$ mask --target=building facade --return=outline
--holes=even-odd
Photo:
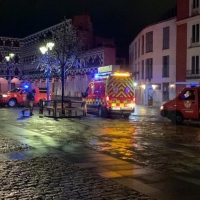
[[[175,69],[176,61],[176,19],[174,18],[169,20],[158,23],[147,27],[143,29],[129,46],[129,55],[130,65],[137,85],[135,85],[136,103],[146,105],[159,104],[163,101],[167,101],[175,96],[174,84],[176,76],[176,67]]]
[[[0,37],[0,91],[5,91],[8,89],[8,85],[9,67],[11,66],[10,74],[12,79],[11,83],[12,83],[14,87],[15,83],[16,85],[20,84],[21,72],[21,71],[23,68],[23,66],[20,59],[21,57],[21,50],[22,40],[17,38],[12,38]],[[5,56],[8,56],[11,52],[15,54],[15,56],[13,62],[8,65],[8,64],[5,59]]]
[[[87,85],[92,76],[96,73],[99,66],[110,65],[114,65],[116,60],[115,44],[114,39],[110,39],[101,37],[94,35],[91,21],[89,15],[82,15],[78,16],[74,16],[73,18],[55,25],[46,29],[45,29],[21,39],[11,38],[0,38],[0,91],[7,91],[8,75],[8,67],[11,66],[12,87],[18,86],[25,82],[29,82],[33,85],[38,86],[46,86],[46,79],[45,74],[38,70],[36,68],[33,63],[39,53],[39,47],[43,45],[45,40],[48,40],[52,38],[52,33],[56,30],[63,26],[63,23],[72,24],[77,30],[78,37],[83,40],[84,46],[87,50],[84,56],[85,62],[85,66],[82,68],[77,68],[70,70],[66,78],[66,82],[68,82],[68,86],[71,85],[72,91],[68,92],[74,95],[75,93],[80,95],[81,92],[85,91]],[[52,89],[57,92],[61,91],[60,80],[58,76],[52,76],[50,80]],[[12,52],[16,55],[12,63],[8,66],[5,60],[5,56]],[[82,81],[82,85],[75,87],[74,81]],[[58,88],[57,90],[56,85]]]
[[[172,99],[186,86],[190,85],[190,83],[200,83],[200,69],[199,65],[200,59],[200,43],[199,39],[200,27],[200,0],[177,0],[177,14],[176,18],[171,19],[149,26],[142,30],[129,46],[129,60],[135,79],[138,84],[135,88],[136,100],[138,104],[151,105],[160,105],[164,102]]]
[[[177,15],[177,47],[176,54],[177,58],[176,67],[176,80],[177,82],[200,83],[200,0],[178,0],[177,5],[178,10]],[[179,84],[181,85],[177,85],[177,94],[185,85]]]

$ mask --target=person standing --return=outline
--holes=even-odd
[[[24,104],[25,108],[22,110],[22,114],[24,117],[24,113],[28,110],[30,110],[30,116],[34,115],[33,114],[33,103],[35,96],[35,95],[31,87],[27,89],[26,90],[26,94],[27,94],[25,102],[25,106]]]

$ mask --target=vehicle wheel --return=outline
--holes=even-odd
[[[18,102],[14,99],[10,99],[8,103],[8,106],[11,107],[15,107],[17,103]]]
[[[99,117],[103,117],[106,118],[107,116],[107,110],[104,106],[100,106],[98,109],[98,115]]]
[[[130,114],[126,113],[127,114],[123,114],[123,115],[125,119],[129,118]]]
[[[171,115],[171,122],[176,125],[181,125],[183,123],[184,119],[182,114],[178,112],[173,112]]]
[[[170,119],[171,119],[172,115],[172,112],[168,112],[167,118]]]

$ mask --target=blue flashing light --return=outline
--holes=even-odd
[[[194,83],[190,84],[191,87],[196,87],[196,84],[192,84]]]
[[[24,85],[24,89],[25,87],[26,89],[30,87],[28,85]]]
[[[96,79],[104,78],[109,76],[111,74],[105,73],[101,73],[103,74],[95,74],[94,77]]]
[[[100,78],[99,74],[95,74],[94,78],[96,79]]]

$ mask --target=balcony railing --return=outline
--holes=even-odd
[[[191,11],[191,15],[194,16],[200,14],[200,7],[199,6],[197,7],[193,5],[192,4]]]
[[[193,70],[187,70],[186,73],[186,78],[189,79],[200,79],[200,67],[199,69]]]
[[[195,47],[200,46],[199,37],[195,37],[197,38],[191,38],[190,46],[193,47]]]

